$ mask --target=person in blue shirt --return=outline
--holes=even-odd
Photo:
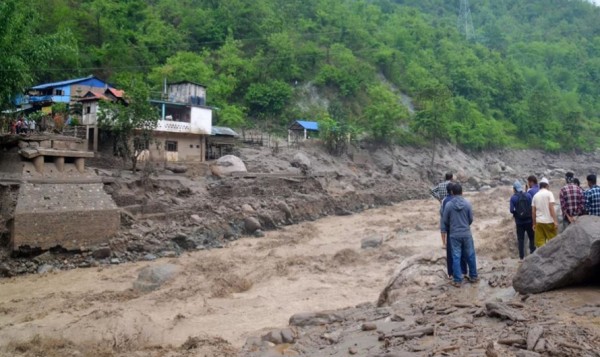
[[[517,180],[513,185],[513,189],[514,193],[510,199],[510,212],[514,218],[516,226],[519,255],[521,261],[525,255],[525,234],[526,232],[529,239],[529,246],[530,254],[534,252],[536,248],[535,246],[532,215],[532,211],[531,207],[532,203],[532,198],[529,194],[524,192],[521,182]],[[522,200],[526,207],[520,207],[519,201]],[[526,208],[527,212],[519,212]]]
[[[448,275],[449,279],[453,279],[453,262],[450,243],[449,245],[448,240],[448,232],[441,232],[443,246],[446,250],[447,270]],[[443,216],[443,213],[446,206],[454,197],[452,190],[454,183],[450,181],[447,185],[447,194],[443,200],[440,209],[440,220]],[[462,274],[463,276],[467,274],[467,264],[466,259],[461,259],[461,265],[460,263]]]
[[[597,184],[597,178],[595,174],[591,174],[587,176],[587,181],[589,189],[586,191],[584,191],[585,201],[585,210],[588,215],[600,216],[600,188]]]
[[[472,235],[470,227],[473,221],[473,213],[471,204],[462,196],[462,186],[458,183],[453,183],[451,190],[454,198],[448,202],[444,209],[441,224],[441,233],[449,233],[449,242],[451,249],[453,264],[453,272],[461,271],[461,260],[465,257],[469,270],[469,280],[472,282],[478,282],[478,277],[476,263],[476,257]],[[463,274],[453,274],[453,286],[460,287],[463,281]]]

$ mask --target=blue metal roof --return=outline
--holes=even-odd
[[[106,83],[92,75],[86,77],[69,80],[57,82],[42,84],[33,87],[30,89],[38,90],[56,87],[59,87],[74,84],[85,81],[91,79],[95,79],[97,80]]]
[[[319,129],[318,123],[316,122],[310,121],[306,121],[296,120],[295,123],[297,123],[305,129],[308,130],[318,131]]]

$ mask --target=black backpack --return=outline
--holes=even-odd
[[[532,216],[532,210],[530,201],[526,193],[521,192],[519,195],[516,205],[515,210],[516,217],[522,219],[531,218]]]

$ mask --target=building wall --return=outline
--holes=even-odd
[[[168,100],[172,102],[183,103],[190,103],[190,97],[197,97],[204,98],[204,102],[206,99],[206,90],[204,87],[191,83],[182,83],[180,84],[173,84],[169,85],[167,90],[168,96]]]
[[[207,108],[191,106],[191,129],[192,133],[197,134],[203,134],[210,135],[212,130],[212,110]]]
[[[203,135],[198,135],[178,133],[155,133],[155,137],[156,143],[151,143],[149,149],[149,153],[147,157],[154,161],[188,162],[203,162],[205,155],[206,137]],[[177,143],[177,151],[167,151],[167,141]]]
[[[83,103],[82,110],[83,114],[82,115],[82,124],[85,125],[97,125],[97,121],[98,101],[84,101]],[[90,113],[87,113],[87,108],[90,108]]]

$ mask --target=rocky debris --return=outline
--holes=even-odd
[[[535,347],[540,338],[542,337],[544,329],[542,326],[537,325],[530,328],[527,335],[527,349],[531,351],[534,350]]]
[[[214,175],[220,177],[230,176],[232,173],[241,172],[247,172],[246,166],[242,160],[238,157],[233,155],[227,155],[220,158],[211,166],[211,170]]]
[[[134,289],[139,291],[146,292],[157,290],[166,282],[174,278],[178,270],[177,266],[170,264],[166,264],[164,265],[159,265],[149,266],[141,270],[136,281],[133,284]]]
[[[43,264],[38,267],[37,272],[39,274],[43,274],[51,272],[55,270],[54,266],[53,266],[49,264]]]
[[[246,233],[251,234],[262,228],[261,224],[257,218],[253,217],[246,217],[244,220],[244,228]]]
[[[286,202],[282,201],[281,201],[277,203],[277,205],[278,209],[282,211],[285,214],[286,220],[290,221],[294,218],[293,217],[292,211]]]
[[[597,273],[600,269],[600,228],[600,217],[590,216],[583,216],[578,219],[576,223],[571,225],[562,233],[537,250],[522,262],[513,280],[513,287],[522,294],[539,293],[566,286],[580,283],[593,278],[597,278]]]
[[[282,329],[278,329],[272,330],[260,338],[263,340],[277,345],[285,343],[289,344],[294,343],[296,337],[296,333],[293,329],[289,328]]]
[[[195,223],[200,224],[203,222],[201,217],[199,215],[195,214],[194,214],[190,216],[191,220]]]
[[[439,284],[445,282],[445,273],[439,268],[445,264],[445,251],[440,249],[426,253],[412,256],[402,261],[390,280],[380,295],[378,301],[378,306],[385,306],[392,305],[399,296],[404,296],[407,290],[419,290],[425,287]]]
[[[365,238],[361,240],[361,248],[364,249],[372,248],[376,248],[380,247],[383,243],[383,237],[378,236],[375,236],[371,237]]]
[[[299,168],[302,172],[306,174],[307,173],[311,170],[311,161],[306,154],[302,153],[303,152],[299,152],[294,155],[294,156],[290,163],[291,163],[292,168],[293,167]]]
[[[292,326],[302,327],[313,326],[325,325],[330,324],[337,322],[343,321],[343,317],[338,313],[331,311],[323,311],[325,312],[305,313],[299,313],[294,315],[290,317],[289,324]]]
[[[250,214],[254,214],[255,212],[254,208],[249,204],[244,204],[241,206],[241,210],[245,213]]]

